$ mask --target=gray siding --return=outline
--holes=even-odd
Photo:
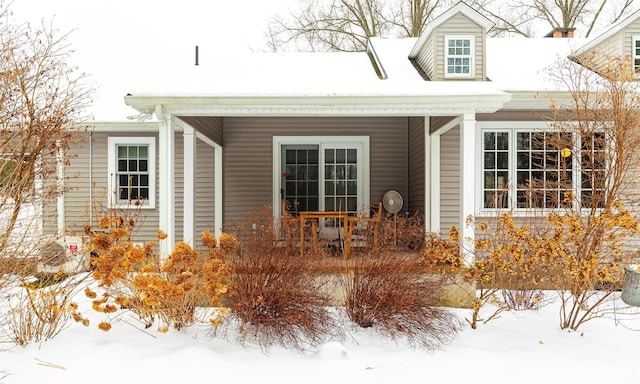
[[[485,40],[484,29],[463,14],[459,13],[454,15],[434,30],[435,45],[434,68],[434,73],[433,80],[444,80],[445,36],[448,35],[473,35],[475,42],[475,75],[474,80],[482,81],[486,79],[486,74],[484,62]]]
[[[441,136],[440,147],[441,174],[440,175],[440,200],[441,220],[440,224],[441,232],[446,234],[448,230],[451,226],[459,226],[459,220],[460,212],[459,208],[460,198],[460,158],[459,127],[454,127]]]
[[[201,234],[204,230],[209,230],[214,233],[214,149],[210,146],[200,140],[196,140],[196,169],[194,170],[196,175],[195,184],[195,226],[193,238],[193,243],[197,249],[204,249],[200,242]],[[176,241],[190,240],[192,239],[184,239],[184,190],[183,186],[184,178],[184,138],[182,134],[178,132],[175,139],[175,209],[176,213],[175,220],[175,227]]]
[[[425,149],[424,142],[425,138],[424,125],[424,117],[409,117],[408,142],[408,156],[409,160],[408,175],[408,203],[406,208],[408,212],[413,213],[417,212],[423,215],[425,214]]]
[[[65,184],[69,189],[65,195],[66,226],[70,232],[83,233],[84,224],[90,224],[95,228],[107,205],[107,181],[109,176],[107,168],[108,133],[93,133],[90,142],[89,138],[73,148],[71,164],[66,171],[66,177]],[[158,229],[158,213],[157,209],[141,209],[138,231],[134,234],[134,241],[142,242],[156,239],[156,233]],[[115,133],[111,136],[143,136],[134,134],[120,133]],[[92,216],[92,223],[89,222]]]
[[[183,231],[184,215],[184,137],[182,133],[175,133],[174,171],[175,183],[174,196],[175,212],[174,223],[175,233],[174,239],[176,242],[180,241],[184,241],[184,231]]]
[[[220,145],[223,145],[222,124],[222,117],[200,116],[184,116],[178,118],[185,122],[204,135],[208,138]]]
[[[611,63],[611,58],[618,57],[623,58],[630,61],[633,53],[633,40],[634,36],[640,36],[640,20],[636,20],[627,26],[621,31],[606,39],[589,51],[580,56],[583,64],[589,67],[593,67],[595,71],[602,73]],[[593,57],[589,56],[593,53]]]
[[[197,174],[196,183],[196,192],[195,203],[196,207],[195,220],[195,243],[197,248],[201,248],[200,238],[203,231],[208,230],[213,233],[215,229],[214,214],[214,201],[215,197],[214,190],[214,167],[215,163],[214,158],[214,148],[198,140],[196,146],[197,159],[196,170]]]
[[[434,50],[434,35],[432,34],[425,40],[425,44],[421,48],[417,56],[416,60],[418,64],[422,69],[430,80],[433,80],[435,75],[434,62],[435,57]]]
[[[387,190],[393,189],[399,191],[407,201],[407,118],[382,117],[368,118],[340,118],[336,117],[310,118],[274,118],[230,117],[223,119],[224,135],[224,181],[223,189],[224,197],[224,225],[243,219],[246,211],[272,204],[272,136],[328,136],[357,135],[370,137],[370,198],[372,202],[380,201]]]

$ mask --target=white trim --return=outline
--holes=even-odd
[[[57,183],[57,230],[58,236],[63,236],[65,231],[65,219],[66,215],[65,208],[65,196],[64,192],[65,182],[65,169],[64,158],[65,153],[60,144],[62,144],[57,139],[56,144],[57,148],[56,157],[57,175],[56,179]]]
[[[432,232],[432,225],[431,206],[432,208],[431,197],[432,182],[431,175],[431,145],[430,124],[430,119],[428,116],[424,118],[424,141],[423,145],[424,151],[424,192],[425,232],[428,233]]]
[[[174,115],[207,116],[368,116],[384,116],[433,115],[457,115],[473,110],[477,113],[492,113],[503,108],[505,103],[511,100],[511,94],[497,89],[490,82],[456,83],[451,81],[445,94],[440,86],[426,94],[423,89],[413,91],[408,89],[404,94],[390,95],[375,94],[358,96],[338,95],[315,96],[306,94],[267,97],[227,95],[215,96],[188,96],[182,97],[160,96],[125,96],[126,104],[138,110],[144,110],[155,103],[161,103],[166,113]]]
[[[358,154],[358,206],[370,204],[370,153],[369,144],[370,140],[369,136],[273,136],[273,160],[272,167],[273,203],[272,207],[274,217],[281,217],[281,197],[282,181],[281,166],[282,162],[281,149],[283,145],[311,145],[330,146],[336,148],[356,147],[359,149]],[[320,194],[324,196],[324,185],[320,181]],[[323,209],[324,203],[323,199],[320,199],[320,209]],[[323,159],[321,150],[321,160]]]
[[[155,137],[146,136],[142,137],[130,137],[110,136],[108,139],[108,162],[107,173],[108,179],[107,184],[109,192],[107,196],[108,204],[109,208],[131,208],[130,204],[121,204],[117,203],[117,183],[115,179],[117,173],[116,168],[116,154],[115,149],[117,144],[130,145],[148,145],[148,161],[149,183],[149,199],[146,204],[142,204],[139,208],[146,209],[153,209],[156,205],[156,170],[155,163],[156,159],[155,144]]]
[[[542,121],[538,122],[502,121],[500,122],[478,122],[476,133],[476,174],[480,175],[477,182],[476,197],[477,216],[482,217],[493,216],[502,212],[511,212],[515,217],[524,216],[530,216],[533,214],[543,216],[562,210],[561,208],[516,208],[516,186],[511,181],[515,179],[517,170],[515,164],[514,154],[516,150],[515,146],[517,138],[516,133],[526,131],[553,131],[554,129],[551,123]],[[506,130],[510,131],[509,146],[509,208],[484,208],[483,187],[484,179],[482,165],[483,147],[483,133],[490,131],[504,131]],[[580,152],[578,150],[572,163],[572,176],[573,192],[580,198],[581,188]],[[573,208],[579,211],[583,208],[577,206]],[[574,146],[579,147],[579,143],[574,143]]]
[[[196,142],[197,138],[193,128],[189,126],[184,128],[183,137],[183,182],[184,186],[183,215],[183,241],[194,248],[195,222],[195,216],[196,208],[195,204],[196,194],[195,176],[196,168]]]
[[[440,178],[441,174],[441,163],[440,150],[441,134],[432,134],[430,141],[430,146],[431,190],[430,209],[431,231],[437,233],[441,231],[441,182]]]
[[[460,128],[460,209],[459,226],[462,237],[461,252],[467,264],[472,263],[474,256],[474,245],[475,233],[474,226],[470,225],[466,225],[467,218],[475,216],[476,176],[476,171],[475,167],[476,159],[476,125],[475,114],[469,113],[464,115]]]
[[[462,35],[450,34],[444,36],[444,57],[443,68],[444,78],[465,79],[475,77],[476,53],[475,50],[475,36],[471,35]],[[469,58],[469,73],[449,73],[448,70],[449,49],[448,42],[450,40],[469,40],[469,48],[470,52],[469,55],[454,55],[455,58]]]
[[[477,188],[475,189],[476,199],[476,215],[480,217],[494,216],[498,213],[505,212],[510,212],[515,216],[527,215],[534,211],[541,211],[538,209],[517,209],[505,208],[501,209],[495,208],[484,208],[483,192],[484,176],[482,167],[483,161],[483,132],[490,130],[500,131],[508,129],[512,131],[519,130],[552,130],[551,123],[542,121],[502,121],[498,122],[484,121],[476,123],[476,174],[479,175],[477,182]],[[515,172],[512,165],[513,161],[512,155],[513,137],[510,135],[509,162],[509,195],[510,199],[509,203],[509,207],[513,207],[514,191],[512,191],[511,181]]]
[[[485,16],[481,14],[472,8],[463,1],[461,1],[429,22],[409,54],[410,59],[417,57],[422,47],[434,29],[445,22],[457,13],[461,13],[483,28],[485,32],[492,28],[495,24],[495,23]]]
[[[632,51],[631,53],[632,63],[632,68],[636,73],[640,71],[640,64],[637,68],[636,66],[636,60],[640,60],[640,54],[637,54],[636,49],[636,43],[640,43],[640,35],[634,35],[632,38],[632,43],[631,47]]]
[[[216,236],[222,235],[223,211],[223,147],[219,145],[215,144],[214,148],[214,219],[215,225],[214,232]]]
[[[446,133],[453,128],[459,125],[462,121],[462,117],[457,117],[446,123],[431,133],[433,134],[442,135]]]
[[[172,252],[175,242],[175,131],[172,120],[170,115],[164,116],[162,105],[156,106],[156,115],[159,120],[159,184],[160,186],[158,198],[159,202],[159,229],[165,232],[167,237],[159,242],[160,259],[164,260]]]

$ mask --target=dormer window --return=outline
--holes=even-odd
[[[474,75],[474,36],[452,35],[447,35],[445,38],[445,78],[472,78]]]
[[[634,36],[633,39],[633,68],[636,73],[640,72],[640,36]]]

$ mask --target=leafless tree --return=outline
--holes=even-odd
[[[92,88],[88,83],[85,76],[69,63],[72,52],[67,42],[68,34],[64,34],[50,25],[43,24],[36,28],[27,23],[15,23],[10,9],[0,0],[0,257],[0,268],[6,267],[5,261],[25,254],[40,237],[45,207],[64,191],[57,177],[62,167],[69,164],[69,159],[65,154],[77,137],[76,133],[87,119],[85,109],[91,101]]]
[[[527,37],[534,37],[537,29],[546,26],[550,31],[558,28],[577,29],[576,33],[588,38],[591,33],[622,19],[637,6],[637,0],[469,0],[470,5],[496,22],[496,26],[490,31],[494,35],[517,35]]]
[[[437,14],[435,12],[450,4],[451,0],[301,0],[300,6],[286,15],[276,15],[271,21],[267,34],[269,48],[275,51],[290,49],[308,51],[362,51],[366,49],[367,39],[374,36],[417,37],[423,31],[427,21]]]

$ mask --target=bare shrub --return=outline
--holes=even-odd
[[[318,345],[330,336],[338,336],[341,332],[328,309],[329,299],[323,291],[326,281],[316,273],[318,263],[329,254],[328,248],[323,247],[321,256],[310,251],[300,258],[299,248],[288,246],[278,240],[287,236],[279,225],[275,225],[269,208],[248,213],[245,222],[237,224],[235,231],[243,234],[239,252],[235,254],[232,260],[236,269],[233,281],[234,288],[227,297],[230,311],[223,323],[214,333],[224,333],[228,338],[233,329],[235,340],[241,344],[256,344],[265,349],[276,345],[301,350]]]
[[[414,250],[419,251],[424,247],[426,235],[423,216],[418,214],[409,215],[395,214],[385,214],[381,228],[381,237],[383,246],[388,247],[393,247],[397,249]]]
[[[72,319],[87,325],[89,321],[82,317],[78,309],[78,305],[73,301],[73,297],[76,293],[76,288],[85,280],[87,274],[69,277],[60,275],[52,277],[50,281],[27,283],[22,279],[21,287],[15,287],[1,310],[6,311],[6,322],[2,328],[12,342],[24,346],[32,342],[41,342],[49,340],[58,335],[63,329],[67,327]]]
[[[158,330],[165,333],[170,326],[178,329],[193,324],[196,320],[195,315],[197,306],[220,306],[222,296],[228,291],[233,270],[231,263],[225,260],[225,256],[239,245],[236,238],[231,235],[223,234],[218,241],[211,233],[205,231],[202,236],[202,243],[209,248],[208,254],[200,254],[185,243],[178,243],[166,260],[160,261],[155,249],[155,242],[149,242],[142,246],[131,243],[131,237],[136,225],[135,219],[120,216],[118,211],[109,211],[100,221],[100,230],[94,231],[88,226],[85,231],[91,238],[91,248],[95,255],[91,260],[93,267],[93,276],[99,283],[99,287],[104,291],[101,296],[88,288],[84,294],[93,299],[92,308],[100,313],[111,314],[120,309],[129,310],[136,314],[150,327],[155,321],[159,320]],[[106,331],[110,328],[107,321],[100,324],[99,328]],[[160,230],[157,237],[161,240],[167,236]],[[209,319],[213,325],[217,325],[219,319]]]
[[[463,282],[475,284],[476,288],[471,299],[473,304],[470,318],[466,318],[472,329],[476,329],[479,321],[486,323],[496,318],[504,311],[527,309],[537,309],[548,302],[543,290],[549,271],[547,259],[543,257],[547,249],[542,238],[533,234],[528,226],[517,227],[511,215],[503,214],[493,223],[484,221],[476,225],[477,237],[475,243],[475,258],[470,264],[466,264],[460,252],[461,237],[456,227],[452,227],[448,232],[448,239],[443,239],[435,234],[430,237],[422,259],[426,266],[431,270],[447,274],[460,275]],[[492,305],[492,311],[484,319],[480,317],[480,311],[488,306]]]
[[[342,282],[345,293],[345,308],[348,318],[363,328],[373,328],[392,339],[404,337],[413,345],[426,349],[434,349],[450,340],[460,329],[461,325],[454,313],[445,308],[431,305],[441,294],[445,281],[443,275],[427,275],[420,261],[420,253],[383,249],[376,255],[370,254],[345,261],[346,273],[342,275]]]

